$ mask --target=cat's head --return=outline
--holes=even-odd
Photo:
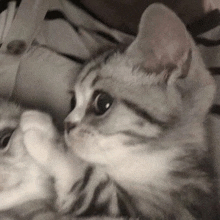
[[[139,160],[141,156],[152,166],[154,152],[161,152],[156,155],[162,158],[165,153],[162,149],[172,148],[185,140],[192,141],[202,141],[202,124],[212,103],[215,91],[214,81],[206,69],[193,41],[181,20],[168,8],[160,4],[154,4],[147,8],[141,18],[138,35],[134,41],[126,50],[107,53],[86,65],[78,76],[72,89],[73,97],[72,103],[73,107],[72,111],[65,120],[67,144],[81,157],[88,161],[103,164],[109,164],[132,160]],[[159,160],[161,164],[165,163],[164,159]],[[156,170],[158,164],[154,164]]]

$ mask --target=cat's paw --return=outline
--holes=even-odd
[[[55,131],[55,126],[54,128],[53,122],[51,116],[45,113],[35,110],[30,110],[26,111],[22,114],[20,124],[21,129],[24,133],[30,130],[36,130],[40,131],[46,135],[53,136]]]
[[[41,112],[33,110],[29,110],[31,111],[27,111],[22,114],[20,124],[20,128],[23,133],[23,138],[24,144],[26,148],[30,155],[43,165],[44,164],[46,164],[51,152],[55,145],[56,145],[55,140],[58,134],[57,133],[52,121],[52,119],[48,114]]]

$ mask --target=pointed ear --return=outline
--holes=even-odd
[[[154,72],[160,72],[162,68],[170,68],[180,66],[186,62],[189,55],[190,49],[191,48],[190,43],[189,35],[183,23],[177,16],[177,15],[168,8],[161,4],[157,3],[149,6],[142,15],[141,20],[139,26],[139,31],[137,36],[133,43],[127,48],[126,54],[137,62],[142,64],[144,68],[149,69]]]

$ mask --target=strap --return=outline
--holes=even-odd
[[[49,0],[22,0],[22,1],[17,11],[16,15],[8,32],[0,49],[0,95],[6,98],[10,98],[14,88],[17,73],[20,62],[20,59],[22,56],[29,48],[36,35],[40,29],[42,23],[47,12],[49,8]]]

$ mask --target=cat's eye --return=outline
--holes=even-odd
[[[4,150],[7,146],[9,142],[12,135],[12,132],[10,132],[3,134],[0,138],[0,150]]]
[[[104,92],[96,92],[95,94],[93,106],[94,106],[94,111],[96,115],[103,115],[111,106],[113,102],[113,99],[108,93]]]

